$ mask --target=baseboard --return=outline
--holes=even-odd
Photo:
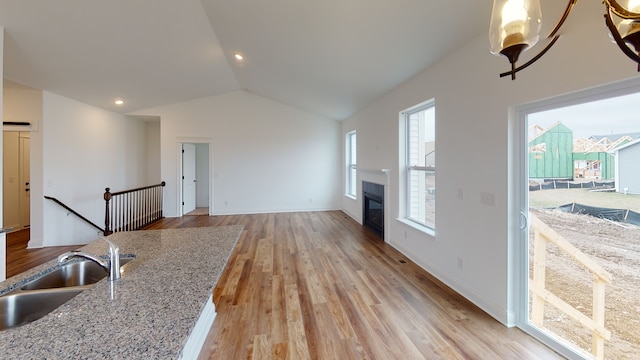
[[[471,289],[463,283],[454,278],[453,278],[442,272],[421,262],[409,255],[410,253],[397,244],[388,241],[388,244],[408,258],[421,268],[430,274],[457,293],[471,302],[482,310],[505,326],[509,326],[510,317],[508,313],[505,309],[484,297]]]

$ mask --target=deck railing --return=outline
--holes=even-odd
[[[532,294],[531,321],[536,327],[543,328],[545,303],[547,302],[577,321],[592,332],[592,354],[597,359],[603,359],[605,340],[610,340],[611,332],[605,328],[605,285],[612,282],[612,276],[587,255],[576,248],[533,214],[530,214],[531,227],[534,231],[533,266],[532,277],[529,282],[529,290]],[[552,293],[545,286],[546,250],[547,241],[553,243],[593,274],[593,290],[592,317],[589,317]]]
[[[110,192],[110,188],[106,188],[104,193],[105,207],[105,236],[114,233],[112,232],[138,230],[154,222],[163,218],[163,189],[165,182],[162,183],[133,189],[115,192]]]

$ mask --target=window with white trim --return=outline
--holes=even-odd
[[[429,228],[435,230],[435,174],[435,105],[434,101],[429,101],[403,112],[406,132],[406,189],[406,218]]]
[[[356,197],[357,181],[356,142],[356,131],[352,131],[346,134],[346,166],[346,194],[353,197]]]

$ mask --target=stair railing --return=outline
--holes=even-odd
[[[166,184],[164,181],[159,184],[121,191],[111,193],[110,188],[106,188],[103,197],[105,201],[105,236],[114,233],[112,232],[138,230],[150,224],[163,218],[163,188]]]
[[[53,197],[48,196],[44,196],[45,199],[50,200],[54,202],[62,207],[70,213],[74,214],[76,216],[88,224],[100,231],[100,232],[105,233],[105,230],[101,228],[97,225],[86,218],[59,200]]]

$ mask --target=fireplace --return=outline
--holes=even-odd
[[[367,227],[384,239],[384,186],[379,184],[363,181],[362,185],[363,193],[363,225]]]

